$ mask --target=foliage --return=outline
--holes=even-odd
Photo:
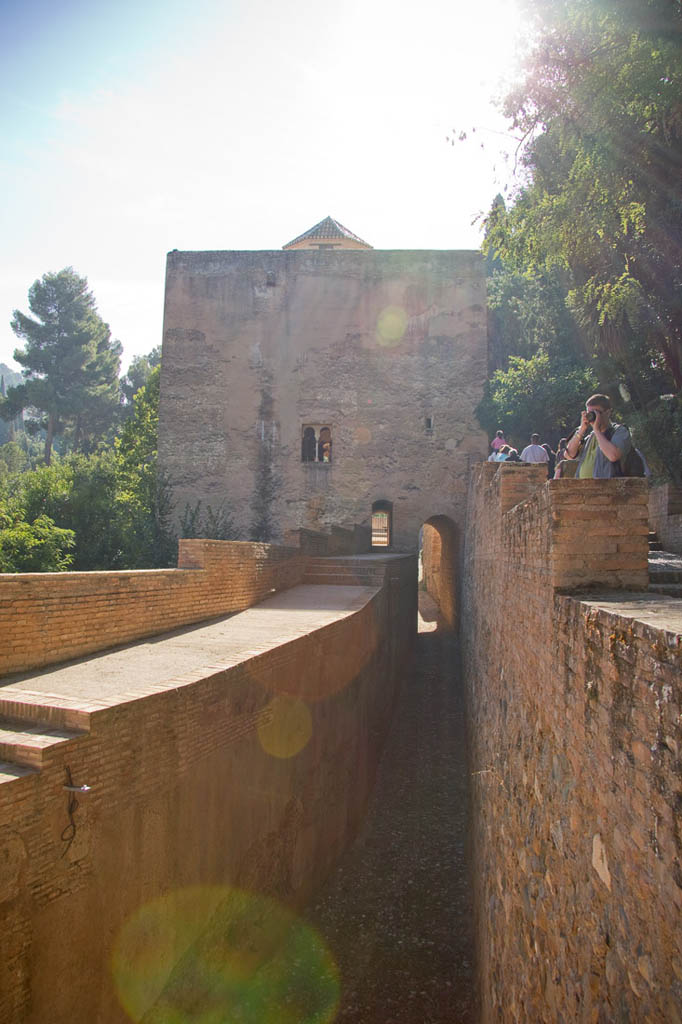
[[[76,570],[156,567],[173,564],[175,559],[175,539],[169,526],[171,509],[167,486],[157,480],[156,458],[159,372],[157,368],[146,386],[140,389],[134,400],[134,415],[124,426],[114,448],[93,454],[71,453],[62,458],[55,456],[50,465],[22,473],[21,457],[24,453],[18,444],[9,444],[0,448],[0,499],[16,510],[21,536],[26,535],[27,523],[49,524],[71,538],[73,551],[67,562]],[[211,511],[204,519],[217,533],[229,525],[227,517]],[[45,569],[44,559],[36,559],[36,565]],[[23,568],[33,567],[24,559]],[[8,526],[0,534],[3,538]]]
[[[126,560],[130,567],[140,568],[172,565],[176,556],[176,540],[171,528],[172,505],[169,484],[158,472],[157,459],[158,429],[158,410],[160,386],[160,367],[156,367],[145,384],[136,393],[133,400],[133,415],[125,422],[115,443],[118,488],[117,503],[121,527],[127,539]]]
[[[113,421],[118,407],[118,377],[121,349],[120,343],[111,339],[109,328],[98,315],[93,295],[88,289],[87,279],[76,274],[71,267],[56,273],[47,273],[29,289],[29,306],[32,318],[15,309],[10,326],[26,347],[15,349],[14,357],[23,367],[24,383],[9,388],[3,404],[3,418],[10,418],[23,409],[32,408],[43,414],[38,424],[45,430],[45,462],[49,465],[54,437],[66,428],[71,430],[73,447],[77,450],[91,450]]]
[[[517,446],[524,447],[529,441],[530,433],[539,432],[542,440],[555,444],[561,436],[566,434],[575,426],[587,395],[596,390],[596,377],[591,369],[577,366],[569,362],[552,361],[546,352],[538,352],[528,359],[510,355],[507,370],[496,370],[486,385],[484,397],[477,410],[478,419],[491,437],[497,429],[503,429],[508,440],[516,442]]]
[[[148,355],[134,356],[126,373],[120,380],[121,396],[127,410],[132,411],[132,402],[134,396],[140,388],[148,382],[153,369],[160,365],[161,359],[161,345],[154,347]]]
[[[74,452],[61,459],[53,459],[51,466],[42,466],[29,473],[24,473],[14,481],[14,492],[28,519],[45,514],[59,526],[71,530],[75,536],[72,568],[79,571],[125,567],[126,545],[116,504],[117,490],[116,459],[112,450],[88,456]]]
[[[271,393],[268,387],[263,387],[261,394],[261,400],[259,408],[259,419],[263,427],[262,434],[259,443],[257,462],[254,477],[255,488],[251,505],[253,517],[249,532],[251,540],[268,542],[272,539],[274,528],[272,509],[277,492],[277,479],[273,466],[273,446],[271,440],[272,435],[271,431],[273,402]]]
[[[682,389],[682,202],[679,191],[682,168],[682,5],[675,0],[525,0],[536,29],[524,78],[507,98],[506,111],[522,138],[518,156],[525,176],[511,209],[496,201],[487,220],[485,250],[503,258],[505,265],[521,272],[561,270],[569,282],[567,304],[596,358],[603,385],[626,383],[639,413],[663,391]]]
[[[15,440],[16,434],[23,431],[23,418],[21,412],[8,420],[0,419],[0,445]],[[0,405],[6,397],[7,388],[21,383],[21,374],[15,372],[4,363],[0,363]]]
[[[660,396],[643,411],[630,410],[626,417],[626,422],[632,433],[634,442],[645,454],[651,468],[654,481],[663,482],[670,480],[682,487],[682,467],[680,456],[682,449],[682,398],[678,395]]]
[[[238,539],[239,532],[234,522],[232,514],[223,502],[215,511],[211,505],[206,506],[205,513],[202,508],[202,501],[198,500],[194,506],[187,503],[180,520],[180,538],[203,538],[223,540],[231,540]]]
[[[69,550],[74,545],[74,536],[72,531],[56,527],[54,523],[48,516],[40,515],[32,521],[26,519],[23,511],[16,503],[0,498],[0,572],[34,572],[63,571],[70,567],[72,560]]]

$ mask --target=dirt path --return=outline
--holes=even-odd
[[[463,705],[456,675],[454,641],[437,628],[436,607],[427,599],[422,601],[415,673],[398,708],[379,771],[375,793],[364,829],[306,915],[325,937],[336,958],[342,979],[342,1002],[336,1021],[357,1024],[471,1024],[476,1021],[473,973],[472,913],[466,864],[467,772]]]

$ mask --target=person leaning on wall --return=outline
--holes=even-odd
[[[610,422],[612,408],[609,396],[602,394],[596,394],[587,399],[585,409],[581,413],[581,423],[568,441],[565,454],[573,460],[580,453],[576,478],[608,479],[622,475],[621,460],[626,457],[632,445],[630,435],[626,426]]]

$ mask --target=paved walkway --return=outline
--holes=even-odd
[[[61,665],[3,678],[0,682],[0,710],[4,700],[90,712],[94,712],[198,680],[210,673],[220,671],[347,616],[362,607],[377,591],[372,587],[301,585],[282,592],[245,611],[211,622],[188,627],[125,646],[115,650],[92,655]]]
[[[459,684],[453,639],[439,630],[436,608],[425,594],[420,594],[420,629],[415,672],[400,703],[379,770],[376,788],[364,828],[306,915],[326,939],[340,967],[343,1000],[336,1022],[353,1024],[473,1024],[476,1018],[474,993],[472,904],[466,863],[468,770],[466,756],[463,697]]]

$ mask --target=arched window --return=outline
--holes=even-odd
[[[390,548],[392,539],[392,503],[381,500],[373,503],[372,507],[371,524],[371,544],[372,548]]]
[[[311,426],[307,426],[303,428],[302,445],[302,452],[301,457],[303,462],[314,462],[316,458],[316,451],[317,445],[315,433],[315,429]]]

